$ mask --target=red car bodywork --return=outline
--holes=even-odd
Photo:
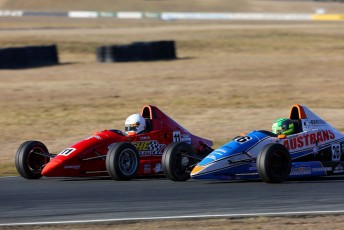
[[[201,138],[192,134],[156,107],[148,105],[143,107],[141,115],[145,118],[147,126],[146,132],[135,135],[127,135],[118,130],[106,130],[95,133],[91,136],[74,144],[57,155],[48,163],[44,167],[42,171],[42,175],[48,177],[71,177],[94,176],[101,176],[108,175],[105,164],[105,157],[111,144],[121,142],[131,142],[136,148],[140,156],[140,163],[137,175],[151,175],[162,174],[161,158],[164,150],[168,145],[174,142],[186,142],[191,144],[196,154],[201,152],[210,147],[213,143],[209,140]]]

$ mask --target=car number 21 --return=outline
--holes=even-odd
[[[252,139],[251,137],[247,136],[241,136],[239,137],[234,139],[235,141],[241,144],[242,144]]]

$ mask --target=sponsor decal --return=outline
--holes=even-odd
[[[206,158],[216,161],[214,160],[217,160],[216,156],[212,154],[208,155]]]
[[[185,134],[183,135],[182,136],[182,142],[187,142],[185,143],[191,144],[192,142],[191,138],[189,134]]]
[[[58,155],[67,156],[69,155],[77,149],[73,148],[66,148],[66,149],[59,153]]]
[[[306,147],[310,145],[313,145],[318,144],[322,142],[330,140],[335,139],[335,134],[330,130],[322,130],[317,132],[308,134],[304,134],[299,136],[284,140],[283,144],[288,150],[292,150],[298,148]]]
[[[190,134],[182,134],[178,131],[174,131],[173,134],[173,142],[185,142],[190,144],[192,143],[191,139]]]
[[[76,169],[76,170],[80,168],[80,165],[67,165],[63,167],[65,168],[63,169]]]
[[[220,154],[222,157],[222,154],[221,153],[217,153],[218,152],[227,153],[227,151],[222,149],[217,149],[213,152],[215,153]],[[226,147],[225,145],[224,147]]]
[[[150,136],[143,136],[138,139],[142,140],[149,140],[150,138]]]
[[[292,168],[290,175],[311,175],[312,171],[313,170],[309,167],[298,167],[296,168]]]
[[[222,153],[226,153],[226,151],[221,149],[217,149],[215,150],[210,154],[205,158],[207,158],[215,161],[216,160],[222,158],[224,154]]]
[[[344,167],[340,164],[338,164],[335,168],[333,172],[334,173],[343,173],[344,171]]]
[[[164,144],[159,144],[159,142],[155,140],[151,140],[153,141],[144,141],[134,142],[132,143],[136,148],[139,152],[139,154],[143,156],[158,155],[162,155],[162,149],[164,149],[166,145]]]
[[[325,125],[326,123],[324,120],[320,119],[312,119],[314,120],[310,120],[309,123],[315,126],[318,125]]]
[[[145,164],[144,167],[144,173],[150,173],[151,169],[151,164]]]
[[[156,174],[157,173],[162,172],[162,165],[159,163],[158,162],[155,166],[154,170]]]
[[[323,172],[330,171],[333,169],[330,167],[321,167],[319,168],[312,168],[312,172]]]

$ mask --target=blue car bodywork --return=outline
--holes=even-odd
[[[191,173],[191,178],[196,179],[238,180],[245,179],[256,179],[260,178],[267,182],[282,182],[287,179],[294,178],[324,176],[336,174],[344,174],[344,135],[335,129],[313,112],[305,106],[299,105],[293,105],[291,109],[289,118],[292,120],[296,128],[296,133],[288,136],[274,134],[268,131],[260,130],[256,130],[246,134],[237,137],[210,153],[194,167]],[[278,176],[283,173],[286,176]]]

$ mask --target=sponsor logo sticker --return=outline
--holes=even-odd
[[[138,139],[142,140],[149,140],[150,138],[150,136],[143,136]]]
[[[296,168],[292,168],[290,175],[310,175],[312,173],[312,169],[309,167],[298,167]]]
[[[159,163],[158,162],[155,166],[154,170],[156,174],[157,173],[162,172],[162,165]]]
[[[161,144],[157,141],[155,140],[151,140],[153,141],[142,141],[134,142],[132,143],[138,151],[140,155],[144,156],[157,155],[162,155],[162,151],[166,146],[165,144]]]
[[[312,145],[320,144],[327,141],[335,139],[335,134],[330,130],[322,130],[317,132],[311,133],[302,134],[291,138],[286,139],[283,141],[283,145],[289,150],[294,150],[294,149],[306,147]]]
[[[335,168],[333,172],[334,173],[343,173],[344,171],[344,167],[340,164],[338,164]]]
[[[145,164],[144,167],[144,173],[150,173],[151,169],[151,164]]]
[[[76,170],[80,168],[80,165],[67,165],[63,167],[65,168],[63,169],[76,169]]]
[[[326,123],[324,120],[320,119],[312,119],[314,120],[310,120],[309,123],[315,126],[318,125],[325,125]]]

